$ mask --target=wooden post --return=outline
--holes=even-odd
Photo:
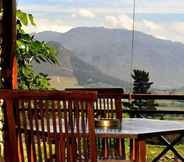
[[[2,0],[3,13],[2,26],[2,51],[1,55],[2,73],[2,80],[3,88],[6,89],[16,89],[17,85],[17,76],[16,55],[16,5],[16,0]],[[4,106],[5,124],[6,126],[4,132],[4,151],[5,161],[8,162],[18,161],[18,157],[17,146],[16,142],[17,142],[15,127],[14,115],[13,106],[12,100],[9,98],[7,102],[7,104],[5,108]]]
[[[7,93],[5,99],[5,115],[8,120],[6,122],[6,127],[7,125],[6,131],[7,129],[7,136],[5,140],[8,140],[6,141],[5,142],[5,155],[4,153],[5,158],[5,162],[17,162],[19,161],[18,156],[18,143],[16,133],[16,129],[14,113],[13,108],[13,100],[10,93]]]
[[[13,161],[19,162],[18,157],[18,153],[17,140],[16,131],[15,120],[13,106],[12,91],[7,90],[5,90],[0,91],[0,96],[3,96],[4,102],[3,106],[4,110],[4,112],[6,120],[5,127],[4,137],[4,154],[5,162],[15,162]]]
[[[3,28],[2,36],[3,38],[2,49],[2,53],[1,57],[2,61],[2,69],[3,87],[5,89],[15,89],[16,87],[17,74],[16,61],[16,53],[15,55],[16,49],[16,0],[3,0],[3,24],[2,22]]]

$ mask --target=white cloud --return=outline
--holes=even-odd
[[[105,25],[106,27],[115,28],[125,28],[130,30],[132,27],[132,19],[130,18],[126,15],[121,15],[116,17],[114,16],[106,16],[105,18],[105,22],[106,20]]]
[[[95,18],[95,14],[91,11],[87,9],[79,9],[77,14],[82,17],[91,18]]]
[[[170,24],[173,29],[178,33],[184,33],[184,22],[177,22],[173,24]]]
[[[174,41],[183,42],[184,44],[184,37],[183,39],[184,31],[184,22],[177,22],[161,23],[156,23],[151,21],[145,20],[143,20],[142,28],[138,29],[144,32],[148,33],[156,37],[161,39],[165,39]]]
[[[49,31],[64,32],[65,32],[73,28],[73,27],[60,20],[55,19],[49,20],[51,19],[42,18],[41,19],[37,19],[36,24],[38,25],[34,26],[28,27],[25,28],[27,32],[34,32]]]
[[[162,39],[169,39],[169,34],[168,30],[166,30],[163,24],[159,24],[152,21],[144,20],[143,21],[139,23],[138,29],[149,34],[153,35],[155,37]]]
[[[35,4],[30,5],[25,5],[19,4],[18,7],[25,11],[32,13],[38,19],[37,28],[29,28],[29,31],[36,31],[51,30],[56,31],[63,32],[67,31],[73,27],[83,25],[83,26],[87,24],[90,26],[90,20],[93,19],[93,26],[98,26],[103,25],[110,28],[125,28],[131,31],[132,27],[132,18],[126,13],[132,13],[132,6],[131,2],[130,5],[126,4],[125,7],[122,3],[116,8],[107,5],[105,6],[98,6],[98,1],[96,6],[87,6],[86,8],[82,6],[75,6],[74,0],[73,0],[73,4],[67,7],[60,3],[51,4],[51,5],[47,4],[43,4],[42,6]],[[150,34],[158,38],[167,39],[184,42],[184,22],[175,22],[174,18],[169,22],[168,18],[162,22],[162,19],[156,22],[156,21],[144,19],[144,17],[136,21],[135,28],[140,31]],[[171,0],[166,3],[162,0],[156,1],[144,0],[140,0],[140,2],[136,4],[136,13],[151,13],[150,16],[156,13],[184,13],[184,1],[178,0]],[[50,17],[52,16],[46,17],[50,14],[51,15],[56,15],[56,17]],[[82,18],[87,18],[84,23],[82,22]],[[68,17],[64,19],[62,19],[63,15]],[[95,18],[98,18],[97,22]],[[61,19],[64,21],[59,20]]]
[[[184,43],[184,36],[183,38],[184,32],[184,22],[167,22],[169,23],[163,22],[156,22],[144,19],[140,20],[135,22],[135,30],[143,32],[154,36],[160,39],[165,39],[182,42]],[[132,30],[132,18],[124,14],[125,15],[115,16],[106,16],[104,22],[104,26],[110,28],[124,28],[130,30]]]
[[[139,13],[183,13],[184,11],[184,2],[181,0],[176,0],[168,1],[166,2],[165,0],[155,1],[140,0],[140,1],[136,3],[136,12]],[[85,7],[85,2],[78,3],[73,0],[73,3],[71,0],[71,4],[70,6],[65,4],[66,3],[60,3],[59,0],[58,0],[58,4],[57,2],[53,3],[36,4],[29,4],[23,3],[25,4],[19,4],[18,2],[18,8],[20,8],[28,11],[39,12],[46,12],[50,13],[55,12],[61,12],[59,13],[66,12],[72,12],[77,9],[76,8],[80,9],[80,7],[86,8]],[[101,5],[100,0],[99,2],[97,1],[95,5],[88,5],[88,10],[92,10],[96,13],[102,13],[106,14],[115,13],[132,13],[133,7],[132,1],[131,0],[128,4],[127,1],[121,2],[114,1],[115,6],[109,3],[104,3],[104,6]]]
[[[183,13],[184,11],[184,2],[180,1],[181,2],[175,2],[175,0],[171,1],[173,2],[164,1],[160,2],[156,1],[157,2],[151,1],[147,2],[143,1],[140,1],[140,2],[136,4],[136,12],[139,13]],[[130,13],[132,11],[130,7],[129,9]]]
[[[151,21],[145,20],[141,21],[143,22],[143,25],[151,31],[156,30],[162,30],[162,27],[158,24]]]
[[[25,11],[29,12],[34,14],[35,12],[37,13],[41,13],[39,14],[44,13],[74,13],[76,11],[75,7],[71,6],[72,7],[66,7],[62,5],[58,4],[51,4],[53,5],[45,4],[28,4],[30,5],[23,4],[19,4],[17,8],[22,10]]]

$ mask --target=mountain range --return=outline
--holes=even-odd
[[[41,64],[34,63],[34,69],[38,71],[49,75],[49,77],[51,80],[51,84],[54,85],[54,88],[61,89],[75,87],[124,87],[125,90],[129,87],[129,83],[125,81],[115,78],[102,72],[94,66],[87,63],[76,56],[69,50],[60,45],[58,42],[52,41],[48,41],[49,46],[53,47],[53,48],[57,49],[59,64],[51,64],[47,63]]]
[[[120,86],[124,85],[128,85],[128,81],[130,81],[131,53],[131,42],[132,32],[128,30],[124,29],[111,29],[100,27],[77,27],[79,28],[74,28],[69,31],[65,33],[61,33],[48,31],[42,32],[36,34],[36,38],[46,41],[52,41],[56,42],[60,47],[60,54],[59,60],[65,59],[66,57],[70,58],[67,63],[72,65],[69,69],[71,70],[73,75],[77,76],[78,79],[81,84],[87,84],[85,83],[81,82],[80,78],[84,78],[81,80],[86,80],[83,71],[85,71],[85,75],[88,74],[87,80],[96,83],[96,81],[100,82],[100,78],[104,84],[107,78],[107,84]],[[168,40],[159,39],[150,35],[140,32],[136,31],[135,35],[133,61],[133,68],[138,69],[144,70],[150,73],[150,78],[154,83],[154,87],[165,88],[177,88],[184,85],[184,73],[183,69],[184,65],[183,56],[184,48],[184,44]],[[67,75],[71,74],[65,70],[57,72],[53,70],[54,75],[58,75],[62,76],[64,71],[66,76]],[[61,51],[64,49],[65,56],[62,57]],[[67,61],[62,62],[62,66],[66,66],[65,65]],[[90,78],[93,73],[95,77]],[[103,79],[99,77],[103,75]]]

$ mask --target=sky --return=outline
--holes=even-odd
[[[75,27],[84,26],[114,28],[125,28],[132,31],[132,20],[133,0],[38,0],[17,0],[17,8],[27,12],[32,13],[35,18],[37,25],[36,27],[29,27],[27,30],[30,32],[50,31],[65,32]],[[173,41],[184,42],[184,0],[136,0],[136,4],[135,29],[142,32],[149,34],[161,39],[168,39]]]

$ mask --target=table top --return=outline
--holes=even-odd
[[[121,123],[121,127],[118,129],[100,128],[96,128],[96,135],[102,137],[126,137],[131,138],[146,137],[162,135],[166,134],[183,133],[184,133],[184,121],[180,121],[162,120],[149,119],[141,118],[124,118]],[[37,130],[35,125],[34,123],[33,128],[34,131],[38,130],[38,132],[48,132],[48,128],[46,127],[46,123],[44,123],[44,130],[42,130],[42,126],[39,121],[38,128]],[[54,121],[50,121],[50,133],[54,133],[54,130],[52,122]],[[56,133],[60,133],[59,128],[58,120],[56,120]],[[26,129],[26,130],[30,130],[30,126],[28,125]],[[63,132],[64,130],[64,124],[63,126]],[[24,126],[20,126],[23,128],[24,130]]]
[[[139,137],[147,137],[160,135],[178,133],[184,133],[184,121],[180,121],[162,120],[149,119],[135,118],[126,118],[122,120],[121,127],[120,129],[107,129],[97,128],[96,131],[97,136],[111,137],[115,137],[119,136],[136,138]]]

